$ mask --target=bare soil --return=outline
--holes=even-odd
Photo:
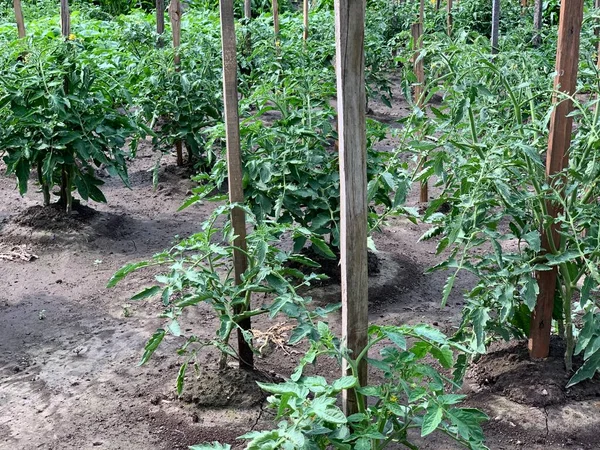
[[[180,361],[174,351],[180,342],[168,338],[147,365],[138,366],[145,342],[164,321],[156,317],[162,308],[153,302],[130,303],[130,297],[149,284],[156,272],[151,270],[126,279],[112,290],[105,289],[109,277],[125,263],[145,259],[169,246],[175,237],[195,233],[214,205],[199,205],[177,212],[192,185],[186,170],[174,168],[174,158],[164,158],[156,191],[151,185],[154,154],[144,145],[130,168],[131,190],[109,177],[103,189],[109,203],[81,205],[70,218],[57,209],[40,207],[41,195],[33,188],[23,199],[17,194],[14,178],[0,177],[0,254],[24,255],[0,261],[0,450],[85,449],[172,450],[205,441],[228,442],[241,449],[236,437],[252,429],[267,426],[272,418],[254,381],[290,375],[302,349],[272,349],[257,361],[258,374],[241,373],[232,367],[222,374],[216,370],[218,356],[215,351],[204,353],[199,378],[190,373],[182,399],[175,396],[175,381]],[[545,365],[530,365],[523,357],[523,348],[519,345],[482,358],[472,369],[465,388],[469,395],[468,404],[485,410],[492,419],[484,426],[490,449],[600,449],[600,404],[596,386],[584,395],[572,395],[559,390],[567,375]],[[458,324],[463,303],[462,293],[474,281],[466,277],[460,279],[444,310],[439,305],[446,274],[423,275],[425,270],[437,261],[434,242],[417,242],[426,227],[398,218],[374,238],[378,248],[379,272],[370,277],[370,320],[379,324],[429,323],[450,334]],[[208,309],[201,307],[189,315],[189,331],[209,337],[215,324]],[[339,285],[332,283],[309,292],[318,304],[340,301]],[[458,447],[441,436],[433,436],[418,445],[424,449],[450,450]],[[376,117],[400,117],[407,106],[399,102],[391,109],[371,104]],[[321,364],[317,369],[325,377],[335,377],[340,371],[335,365]],[[334,330],[339,330],[339,312],[329,319]],[[254,326],[263,330],[274,324],[258,319]],[[416,189],[408,202],[417,206]],[[394,146],[392,139],[382,143],[382,148]],[[534,392],[553,401],[539,401]]]

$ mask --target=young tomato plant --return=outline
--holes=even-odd
[[[130,141],[131,152],[124,151],[127,139],[136,137],[140,130],[135,121],[126,114],[120,112],[111,94],[115,90],[106,86],[96,75],[97,67],[79,62],[80,49],[78,42],[57,40],[41,42],[25,49],[24,56],[3,70],[0,76],[0,118],[4,126],[0,129],[0,147],[5,153],[4,159],[8,173],[16,175],[21,195],[27,191],[30,171],[36,168],[46,207],[51,201],[51,189],[56,185],[60,186],[60,202],[69,213],[72,208],[72,191],[75,187],[82,199],[105,202],[106,198],[99,188],[103,183],[95,174],[96,168],[104,167],[113,175],[117,175],[127,184],[126,158],[134,155],[136,140]]]
[[[253,338],[252,331],[242,330],[240,322],[257,315],[267,315],[272,319],[280,313],[298,322],[289,340],[294,343],[309,335],[314,334],[313,317],[323,317],[329,312],[337,309],[338,305],[308,311],[306,306],[311,300],[298,295],[297,289],[321,277],[314,274],[308,275],[289,267],[287,263],[294,262],[316,268],[318,264],[303,256],[285,252],[276,246],[285,233],[295,234],[289,227],[265,222],[256,224],[250,211],[246,209],[247,216],[254,229],[247,237],[247,248],[248,268],[242,275],[240,284],[235,284],[233,268],[234,235],[230,223],[226,222],[221,230],[217,225],[237,205],[226,205],[218,208],[202,226],[202,231],[182,240],[170,249],[156,255],[150,260],[128,264],[114,274],[107,286],[112,287],[127,275],[143,268],[154,266],[164,266],[169,269],[156,277],[156,284],[145,289],[132,297],[133,302],[159,296],[165,311],[160,316],[166,320],[165,326],[158,329],[146,345],[141,363],[147,362],[167,334],[185,338],[185,342],[177,352],[186,359],[180,369],[177,385],[179,393],[183,388],[183,381],[188,365],[197,366],[197,354],[203,347],[214,346],[222,353],[221,368],[225,364],[227,356],[238,357],[229,343],[232,332],[240,329],[245,340],[252,346]],[[204,338],[197,335],[198,329],[186,334],[182,329],[193,329],[191,324],[181,325],[186,319],[185,311],[202,303],[210,305],[219,324],[213,337]],[[252,294],[261,293],[261,298],[252,298]],[[219,238],[223,238],[223,243],[218,243]]]
[[[369,331],[369,343],[360,354],[353,356],[331,332],[324,322],[317,324],[318,340],[314,341],[290,379],[281,384],[259,383],[262,389],[272,394],[268,399],[271,407],[277,411],[277,429],[250,432],[240,437],[247,440],[246,450],[264,448],[279,449],[306,448],[324,450],[331,448],[344,449],[381,449],[399,445],[410,450],[419,448],[413,443],[415,429],[423,438],[436,431],[442,432],[469,449],[485,449],[481,424],[488,417],[477,409],[456,407],[466,396],[446,391],[446,386],[457,388],[457,382],[436,371],[426,357],[434,357],[446,370],[456,366],[456,379],[461,379],[466,359],[463,347],[449,340],[437,330],[426,325],[404,326],[370,326]],[[330,383],[322,376],[303,376],[304,366],[315,363],[321,357],[331,357],[340,363],[345,359],[351,373]],[[363,360],[383,375],[381,384],[361,386],[357,379],[358,367]],[[348,417],[336,405],[341,392],[348,389],[356,396],[359,412]],[[367,357],[370,349],[384,342],[389,343],[379,351],[380,359]],[[215,443],[192,446],[194,450],[228,448]],[[454,350],[461,352],[455,365]]]

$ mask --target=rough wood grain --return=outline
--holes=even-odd
[[[342,324],[342,337],[355,358],[367,344],[368,312],[367,235],[367,201],[365,89],[364,68],[364,38],[365,0],[335,0],[336,54],[336,62],[340,172],[341,210],[340,242],[341,250]],[[346,391],[343,396],[343,406],[346,413],[351,414],[357,411],[356,397],[352,391]],[[364,363],[359,366],[359,383],[364,386],[367,379],[367,367]],[[344,373],[349,369],[344,366]]]
[[[280,29],[279,22],[279,15],[278,0],[272,0],[272,12],[273,18],[274,30],[276,41],[278,40],[279,36]]]
[[[541,37],[540,32],[542,27],[543,17],[542,15],[543,11],[543,0],[535,0],[534,5],[534,16],[533,20],[535,33],[532,39],[532,43],[537,47],[541,44]]]
[[[246,19],[251,19],[252,15],[251,0],[244,0],[244,15]]]
[[[14,0],[13,3],[14,7],[15,19],[17,24],[18,36],[21,39],[25,37],[26,33],[22,8],[21,0]]]
[[[229,199],[232,203],[244,203],[244,195],[242,183],[242,161],[241,157],[238,102],[236,40],[233,4],[233,0],[220,0],[223,76],[223,84],[226,136],[228,175]],[[235,207],[231,213],[231,219],[234,232],[237,237],[234,242],[236,248],[234,252],[234,272],[236,285],[241,283],[241,275],[247,270],[246,245],[246,223],[244,210]],[[241,368],[253,369],[253,353],[250,347],[243,337],[242,331],[238,329],[238,352]],[[252,322],[248,319],[239,323],[240,327],[245,330],[250,330]],[[242,312],[238,307],[237,313]]]
[[[572,101],[557,93],[573,94],[576,88],[579,57],[580,35],[583,17],[583,0],[563,0],[560,13],[554,86],[555,93],[553,97],[554,109],[551,116],[546,168],[546,175],[548,179],[568,166],[568,152],[570,145],[573,126],[573,118],[568,116],[573,108]],[[535,308],[532,314],[529,344],[530,357],[535,358],[543,358],[548,355],[557,276],[556,270],[536,274],[540,290]],[[556,228],[552,227],[550,236],[542,229],[542,245],[545,250],[549,250],[551,241],[558,247],[560,239]],[[547,207],[549,216],[556,217],[560,212],[560,208],[555,204],[549,203]]]
[[[181,25],[182,9],[180,0],[171,0],[169,7],[169,16],[171,24],[174,53],[174,60],[175,70],[179,72],[180,68],[181,58],[179,50],[181,41]],[[184,162],[183,157],[183,146],[181,141],[177,141],[175,144],[176,154],[176,162],[177,166],[183,166]]]

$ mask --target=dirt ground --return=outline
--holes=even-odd
[[[84,208],[67,220],[54,211],[40,208],[41,195],[33,189],[24,199],[19,196],[12,178],[0,177],[0,255],[12,252],[32,261],[0,258],[0,450],[56,449],[174,450],[205,441],[229,442],[240,448],[236,437],[252,429],[266,426],[271,418],[252,375],[231,370],[223,374],[216,373],[217,354],[207,352],[205,368],[198,380],[188,376],[186,392],[181,400],[174,395],[179,360],[174,352],[178,342],[170,338],[145,367],[138,366],[145,342],[162,323],[159,305],[151,302],[131,303],[129,297],[151,282],[152,270],[127,279],[110,291],[105,286],[113,272],[127,262],[144,259],[169,246],[175,235],[185,236],[195,232],[214,205],[201,205],[177,212],[192,184],[184,170],[176,169],[172,157],[162,161],[158,190],[153,190],[150,169],[154,163],[153,153],[143,145],[139,156],[130,167],[131,189],[123,187],[118,180],[107,178],[104,190],[109,203]],[[531,377],[546,372],[546,366],[530,366],[524,357],[522,344],[499,348],[497,358],[485,356],[470,370],[465,389],[469,394],[468,404],[485,410],[492,419],[484,426],[490,449],[600,449],[600,389],[592,384],[581,392],[565,392],[556,377]],[[445,274],[424,275],[425,269],[436,262],[433,242],[416,242],[426,227],[395,218],[387,229],[375,236],[381,262],[381,272],[370,279],[370,319],[377,323],[394,324],[427,322],[449,333],[459,323],[463,291],[471,281],[461,278],[445,309],[439,307]],[[256,362],[262,376],[287,375],[294,369],[298,355],[275,350]],[[199,308],[190,319],[195,332],[209,336],[214,324],[207,309]],[[319,304],[339,300],[339,287],[331,285],[310,292]],[[418,445],[424,449],[453,449],[457,447],[440,436],[434,436]],[[402,103],[391,111],[375,104],[375,116],[401,116]],[[338,374],[336,366],[320,365],[319,373],[332,377]],[[329,318],[334,329],[339,330],[339,313]],[[266,321],[256,321],[256,327],[267,326]],[[417,191],[409,201],[416,205]]]

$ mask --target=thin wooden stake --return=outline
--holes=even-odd
[[[491,53],[494,54],[498,53],[499,26],[500,8],[500,0],[492,0],[492,18],[491,41]]]
[[[244,15],[246,19],[251,19],[252,15],[251,0],[244,0]]]
[[[274,28],[275,37],[276,41],[278,41],[280,29],[279,22],[279,17],[278,0],[272,0],[272,9]]]
[[[568,151],[570,146],[573,124],[573,118],[569,116],[573,108],[572,101],[567,98],[560,98],[558,93],[573,95],[576,89],[579,58],[580,35],[583,17],[583,0],[562,0],[559,23],[556,64],[556,74],[554,82],[553,110],[550,123],[546,170],[546,174],[548,178],[560,172],[568,166]],[[539,293],[536,306],[532,314],[529,344],[529,350],[531,358],[544,358],[548,356],[557,276],[556,265],[553,270],[537,272],[536,276],[539,286]],[[557,228],[552,225],[550,236],[542,229],[542,245],[545,251],[549,251],[552,245],[556,248],[560,246],[560,238]],[[548,203],[547,207],[549,216],[556,217],[561,212],[559,207],[554,203]]]
[[[540,34],[542,26],[543,18],[543,0],[535,0],[534,7],[534,20],[533,18],[534,28],[535,32],[532,41],[533,45],[537,47],[541,44],[541,34]]]
[[[452,10],[453,4],[453,0],[447,0],[447,32],[448,36],[452,36],[453,21]]]
[[[68,0],[60,0],[61,25],[61,33],[63,37],[68,38],[70,34],[71,27],[70,26],[70,17],[69,4]]]
[[[309,0],[303,0],[303,39],[305,42],[308,40],[309,28]]]
[[[23,14],[22,9],[21,0],[13,0],[15,17],[17,23],[18,37],[21,39],[25,37],[26,33]]]
[[[221,34],[222,40],[223,84],[227,153],[229,198],[230,202],[243,204],[245,200],[242,183],[243,176],[240,143],[238,100],[236,40],[234,17],[233,0],[220,0]],[[234,259],[234,274],[236,284],[241,284],[241,277],[248,267],[246,255],[246,223],[244,210],[236,207],[231,211],[231,220],[234,232],[237,237],[234,242],[235,247],[233,255]],[[249,317],[239,323],[240,328],[237,332],[239,361],[240,367],[246,369],[253,369],[254,365],[252,347],[246,342],[242,330],[251,330],[251,321]],[[243,312],[241,306],[237,306],[235,312],[239,313]]]
[[[419,15],[419,21],[422,25],[424,22],[424,6],[425,0],[420,0]]]
[[[413,43],[413,48],[414,52],[413,59],[413,69],[418,82],[414,87],[414,103],[418,108],[422,108],[425,81],[423,60],[419,58],[422,47],[422,43],[423,25],[420,23],[413,23],[411,26],[411,32]],[[421,182],[420,189],[420,202],[425,203],[429,202],[428,184],[428,180],[426,179]],[[419,167],[422,167],[426,160],[424,157],[419,163]]]
[[[367,231],[367,211],[366,133],[364,55],[365,0],[335,0],[336,62],[340,179],[341,217],[340,236],[342,308],[342,339],[355,357],[367,346],[368,312]],[[343,407],[346,414],[352,414],[358,411],[355,393],[351,391],[345,391],[343,395]],[[360,363],[358,376],[360,385],[365,387],[367,380],[367,371],[366,360]],[[344,375],[349,369],[346,363],[343,368]]]
[[[172,30],[174,54],[174,63],[176,72],[180,70],[180,62],[181,62],[179,49],[181,41],[181,19],[182,15],[181,0],[171,0],[169,7],[169,14]],[[177,141],[175,144],[176,150],[176,162],[177,166],[183,166],[184,162],[183,157],[183,146],[181,141]]]
[[[165,0],[156,0],[155,4],[156,8],[156,29],[158,36],[159,34],[158,45],[160,47],[162,47],[164,43],[163,44],[162,35],[164,34],[165,26]]]

